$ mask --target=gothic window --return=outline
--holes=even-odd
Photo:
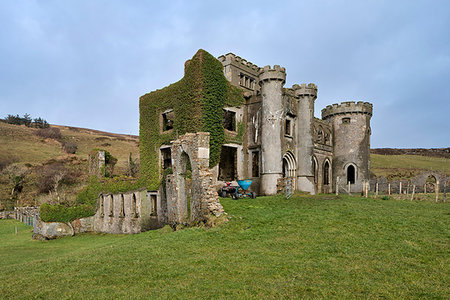
[[[119,217],[121,218],[125,217],[125,209],[124,200],[124,196],[122,193],[120,196],[120,212]]]
[[[317,142],[321,143],[323,140],[323,132],[321,128],[318,128],[317,133]]]
[[[242,86],[250,89],[254,89],[255,85],[255,79],[242,73],[240,73],[239,78],[239,84]]]
[[[330,182],[329,178],[330,176],[330,165],[328,161],[329,160],[327,160],[324,165],[323,170],[323,183],[324,185],[328,185]]]

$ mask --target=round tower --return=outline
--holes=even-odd
[[[310,84],[294,85],[295,95],[299,98],[298,105],[297,127],[296,146],[298,166],[297,167],[297,189],[303,191],[315,194],[315,190],[313,164],[314,134],[313,122],[314,120],[314,104],[317,97],[317,86],[311,83]]]
[[[365,102],[344,102],[340,104],[329,105],[322,110],[322,119],[331,121],[333,129],[333,149],[334,153],[333,166],[333,183],[339,175],[339,187],[347,189],[348,184],[350,181],[351,192],[360,192],[363,187],[363,182],[369,180],[370,176],[370,136],[371,134],[370,123],[373,107],[371,103]]]
[[[284,111],[282,99],[283,93],[283,87],[286,77],[286,69],[276,65],[272,68],[269,66],[264,67],[259,76],[259,83],[261,87],[262,104],[261,102],[262,112],[261,141],[261,193],[265,195],[273,195],[277,193],[277,180],[282,177],[282,164],[281,141],[281,137]]]

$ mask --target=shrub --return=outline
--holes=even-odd
[[[384,196],[380,198],[383,200],[389,200],[389,197],[388,196]]]
[[[64,151],[69,154],[75,154],[78,148],[77,144],[72,142],[63,142],[62,146]]]
[[[69,222],[80,218],[87,217],[93,215],[94,209],[91,205],[83,204],[69,207],[58,204],[52,205],[45,203],[40,206],[40,215],[41,219],[45,222]]]
[[[54,127],[48,127],[50,128],[45,128],[37,130],[35,133],[36,135],[41,137],[44,138],[48,138],[58,140],[58,141],[61,140],[61,133],[59,129]]]
[[[37,172],[39,175],[36,184],[40,193],[46,193],[58,187],[61,183],[70,184],[75,184],[79,175],[78,173],[65,167],[60,163],[53,163],[41,167]]]

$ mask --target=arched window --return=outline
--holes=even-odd
[[[133,192],[132,201],[132,214],[134,218],[140,217],[139,216],[137,210],[137,203],[136,196]]]
[[[356,173],[355,167],[353,165],[349,165],[347,168],[347,183],[353,184],[355,183]]]
[[[120,212],[119,217],[123,218],[124,216],[125,218],[125,213],[124,200],[124,196],[122,193],[120,196]]]
[[[317,161],[315,157],[313,157],[312,160],[312,169],[314,178],[314,182],[315,184],[317,183],[318,171],[318,165]]]
[[[327,159],[324,164],[323,171],[323,183],[324,185],[328,185],[330,182],[329,178],[330,176],[330,165]]]

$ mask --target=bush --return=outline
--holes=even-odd
[[[62,145],[64,151],[69,154],[75,154],[78,148],[77,144],[72,142],[64,142]]]
[[[36,135],[41,137],[44,138],[48,138],[58,140],[58,141],[61,140],[61,133],[59,129],[54,127],[48,127],[50,128],[45,128],[37,130],[35,133]]]
[[[74,171],[64,167],[61,163],[53,163],[48,165],[42,166],[37,172],[39,176],[36,182],[36,184],[40,193],[46,193],[54,189],[62,183],[69,184],[75,184],[79,175],[78,173]]]
[[[40,206],[40,216],[43,222],[70,222],[76,219],[91,216],[95,213],[94,208],[90,205],[83,204],[69,207],[58,204],[56,205],[52,205],[45,203]]]

